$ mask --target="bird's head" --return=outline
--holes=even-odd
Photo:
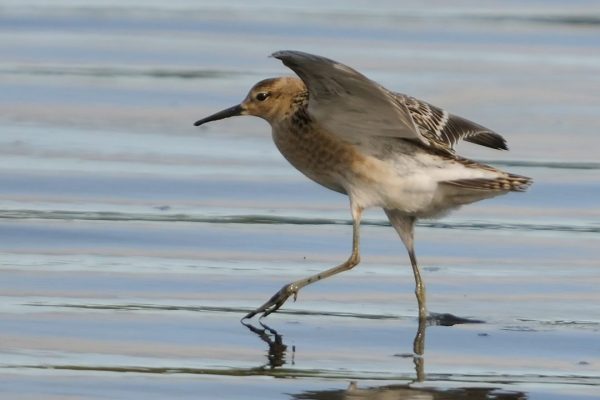
[[[267,79],[259,82],[253,86],[244,100],[239,104],[221,111],[202,119],[198,120],[194,125],[199,126],[205,123],[235,116],[244,115],[256,116],[261,118],[272,124],[276,123],[285,118],[294,105],[294,100],[298,95],[306,90],[304,84],[299,78],[293,77],[280,77]]]

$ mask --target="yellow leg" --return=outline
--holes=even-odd
[[[416,221],[415,217],[403,215],[395,210],[384,209],[385,212],[392,225],[398,233],[406,248],[408,253],[413,271],[415,282],[415,294],[417,299],[419,312],[419,320],[426,320],[427,316],[425,285],[421,277],[414,250],[414,226]]]
[[[255,310],[247,314],[243,319],[248,319],[262,312],[261,318],[265,317],[279,309],[287,300],[290,296],[294,295],[295,300],[299,290],[308,285],[318,281],[348,270],[358,265],[360,261],[359,246],[359,240],[360,222],[363,209],[352,205],[353,229],[353,237],[352,252],[349,258],[342,264],[306,278],[295,281],[285,285],[266,302]]]

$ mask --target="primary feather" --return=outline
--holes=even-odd
[[[463,140],[496,149],[507,149],[506,142],[502,136],[478,124],[458,116],[453,115],[442,109],[410,96],[390,91],[350,67],[327,58],[298,51],[278,51],[271,56],[279,59],[299,76],[307,87],[309,94],[308,112],[317,122],[331,132],[346,139],[353,140],[369,137],[394,137],[417,140],[423,144],[451,152],[458,141]]]

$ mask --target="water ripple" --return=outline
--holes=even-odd
[[[166,78],[191,79],[213,79],[230,77],[242,74],[241,72],[220,70],[204,69],[187,69],[181,68],[177,69],[159,68],[112,67],[88,66],[49,66],[9,65],[0,67],[0,74],[38,76],[67,76],[90,77],[109,78],[132,77],[147,77],[159,79]]]
[[[233,376],[237,377],[248,376],[267,376],[285,378],[305,378],[309,377],[343,379],[367,379],[385,381],[389,380],[400,381],[413,381],[414,377],[410,374],[387,374],[379,372],[355,371],[316,369],[282,368],[257,367],[253,368],[203,368],[181,367],[155,367],[115,365],[103,365],[32,364],[28,365],[4,365],[0,367],[6,369],[33,369],[79,371],[113,373],[171,374],[183,374]],[[439,381],[463,383],[492,383],[503,384],[507,383],[574,384],[596,386],[600,384],[597,377],[581,375],[551,375],[533,374],[527,375],[491,374],[463,374],[429,373],[427,377],[428,381]]]
[[[511,160],[480,160],[482,163],[505,167],[516,167],[539,168],[559,169],[576,170],[600,170],[600,163],[596,162],[571,162],[549,161],[533,161]]]
[[[33,302],[24,304],[25,306],[38,307],[66,308],[77,309],[100,310],[137,311],[176,311],[199,312],[213,312],[242,314],[246,314],[255,309],[249,308],[202,306],[159,305],[147,304],[80,304],[58,303]],[[318,316],[349,318],[377,320],[398,320],[409,317],[404,317],[386,314],[367,314],[361,313],[339,312],[296,310],[279,310],[279,314],[297,315]]]
[[[269,215],[225,215],[215,216],[180,214],[129,213],[113,212],[63,211],[59,210],[51,211],[25,210],[0,210],[0,219],[12,220],[23,219],[60,220],[71,221],[75,220],[88,221],[156,222],[187,222],[221,224],[264,224],[287,225],[351,225],[352,221],[348,219],[335,219]],[[442,229],[473,230],[531,231],[574,233],[600,233],[600,224],[582,224],[578,225],[560,224],[545,224],[518,222],[500,223],[476,221],[452,222],[428,221],[420,221],[417,225],[424,227]],[[384,220],[364,220],[361,225],[386,227],[390,226],[389,222]]]

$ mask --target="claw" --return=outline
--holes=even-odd
[[[278,310],[293,293],[294,295],[294,302],[297,297],[298,290],[293,288],[293,286],[288,284],[283,287],[277,292],[264,304],[260,307],[253,311],[248,313],[242,320],[249,319],[253,317],[258,314],[263,313],[258,319],[262,319],[270,314]]]
[[[245,315],[241,320],[242,324],[244,320],[253,318],[257,313],[257,310],[254,310]]]

